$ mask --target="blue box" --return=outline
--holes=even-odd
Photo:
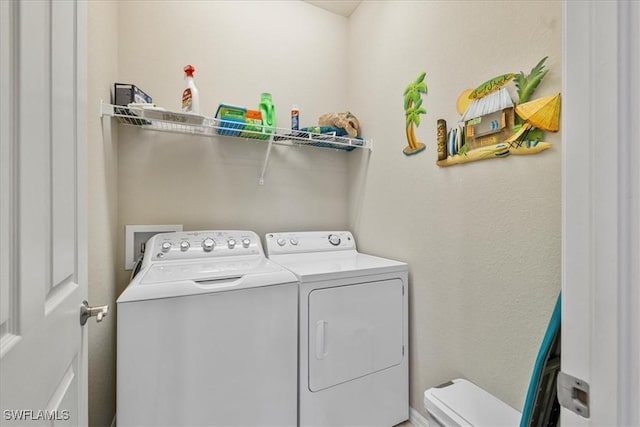
[[[217,120],[216,125],[218,134],[228,136],[238,136],[244,127],[245,121],[246,108],[244,107],[225,104],[220,104],[216,112],[215,117]]]

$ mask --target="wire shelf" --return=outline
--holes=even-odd
[[[224,120],[195,114],[173,112],[154,107],[133,105],[121,106],[101,103],[101,116],[115,117],[121,124],[132,126],[146,130],[213,137],[226,137],[268,143],[261,174],[258,183],[263,185],[272,146],[276,145],[317,147],[348,151],[358,148],[372,151],[372,141],[335,135],[335,133],[318,133],[286,129],[274,127],[266,131],[261,125],[253,124],[246,125],[235,121]]]
[[[149,108],[140,106],[121,106],[102,103],[101,115],[115,117],[121,124],[139,127],[145,130],[216,137],[222,136],[259,141],[271,140],[276,145],[293,145],[335,149],[347,151],[351,151],[357,148],[372,150],[372,144],[370,140],[338,136],[334,133],[318,133],[302,131],[294,131],[284,128],[273,127],[270,132],[261,131],[262,126],[253,124],[245,126],[241,123],[194,114],[173,112],[157,108]]]

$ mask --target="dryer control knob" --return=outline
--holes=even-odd
[[[280,238],[277,240],[277,244],[280,246],[284,246],[286,244],[286,240],[284,238]]]
[[[329,241],[332,245],[337,246],[341,243],[341,241],[340,237],[334,234],[330,234],[328,238]]]
[[[250,239],[246,238],[242,240],[242,244],[244,248],[248,248],[249,247],[251,242]]]
[[[180,247],[182,251],[185,251],[189,249],[190,245],[191,244],[187,241],[183,241],[180,243]]]
[[[209,252],[213,250],[215,243],[213,239],[211,238],[206,238],[202,243],[202,249],[203,247],[204,251]]]
[[[297,246],[298,244],[298,240],[296,238],[292,238],[291,237],[290,242],[293,246]]]
[[[233,249],[235,247],[236,243],[237,242],[233,239],[229,239],[227,242],[228,246],[229,249]]]
[[[161,247],[163,252],[168,252],[171,248],[172,245],[171,242],[163,242]]]

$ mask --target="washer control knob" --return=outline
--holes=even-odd
[[[250,239],[246,238],[242,240],[242,244],[244,248],[248,248],[249,247],[251,242]]]
[[[202,248],[205,250],[203,251],[209,252],[213,250],[215,243],[213,239],[211,238],[205,238],[202,243]]]
[[[296,246],[298,245],[298,240],[295,238],[291,238],[290,241],[291,245]]]
[[[161,247],[163,252],[167,252],[171,249],[172,245],[171,242],[166,241],[162,243]]]
[[[284,238],[280,238],[277,240],[277,244],[280,246],[284,246],[286,244],[286,240]]]
[[[340,237],[334,234],[330,234],[328,238],[329,242],[334,246],[338,246],[341,242],[341,241]]]
[[[228,246],[229,249],[233,249],[235,247],[236,243],[237,242],[233,239],[229,239],[227,242]]]
[[[183,251],[185,251],[189,249],[190,245],[191,244],[187,241],[181,241],[180,245],[180,249]]]

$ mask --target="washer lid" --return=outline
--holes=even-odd
[[[408,265],[402,262],[360,253],[354,250],[345,251],[305,253],[276,255],[271,255],[270,259],[295,273],[301,281],[308,282],[377,274],[402,271],[408,271]]]
[[[117,303],[163,298],[227,291],[297,282],[295,275],[273,262],[261,256],[251,257],[246,256],[230,258],[223,260],[198,260],[187,262],[173,262],[153,263],[138,274],[117,300]]]
[[[269,273],[280,270],[278,266],[261,256],[244,256],[221,260],[219,259],[200,260],[177,262],[170,262],[154,263],[142,273],[140,284],[149,285],[167,282],[185,280],[191,280],[198,281],[240,276],[246,274],[254,274]]]
[[[517,427],[520,423],[521,414],[516,410],[478,386],[464,379],[456,379],[449,383],[429,389],[424,394],[424,401],[425,409],[435,418],[445,425],[450,426],[506,426]]]

